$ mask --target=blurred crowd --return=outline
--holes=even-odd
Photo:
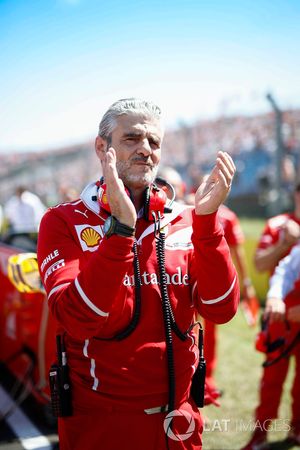
[[[237,171],[231,193],[231,197],[253,193],[264,195],[271,189],[276,174],[274,170],[276,147],[275,117],[273,113],[254,116],[222,117],[216,120],[200,121],[188,126],[182,124],[173,130],[167,130],[164,140],[164,149],[162,157],[162,165],[172,165],[180,174],[186,186],[187,192],[192,192],[203,175],[211,169],[217,151],[221,149],[230,153],[235,160]],[[93,150],[94,142],[90,141],[85,143],[54,150],[50,150],[34,153],[0,154],[0,204],[5,203],[14,192],[17,186],[24,185],[41,197],[42,201],[47,205],[55,204],[69,197],[70,193],[80,192],[87,182],[94,179],[99,172],[98,164]],[[300,134],[300,110],[284,111],[283,116],[282,136],[284,147],[282,166],[282,179],[286,189],[290,190],[299,174]]]

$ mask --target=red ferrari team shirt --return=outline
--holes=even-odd
[[[168,399],[168,377],[165,336],[155,243],[154,224],[142,218],[138,219],[135,238],[127,238],[116,235],[106,238],[103,233],[103,225],[107,215],[94,200],[97,195],[97,185],[93,183],[86,187],[78,201],[59,205],[48,210],[41,223],[38,244],[38,259],[42,280],[46,290],[50,309],[65,334],[65,341],[73,385],[78,387],[74,392],[74,410],[81,411],[102,404],[149,408],[166,404]],[[183,341],[173,334],[173,341],[176,383],[176,402],[184,401],[188,397],[191,378],[197,365],[198,355],[195,329],[190,329],[196,311],[206,318],[217,323],[224,323],[232,318],[237,308],[239,297],[239,288],[236,272],[231,260],[229,250],[216,214],[197,216],[190,206],[174,204],[173,211],[162,218],[161,227],[165,235],[165,253],[166,281],[171,305],[177,325],[188,337]],[[123,340],[114,339],[115,335],[126,328],[131,321],[135,304],[134,252],[132,247],[135,239],[137,244],[141,283],[141,311],[138,323],[133,333]]]

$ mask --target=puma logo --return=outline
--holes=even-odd
[[[75,209],[75,212],[79,212],[77,213],[84,215],[87,219],[88,217],[88,213],[87,215],[88,210],[86,208],[85,212],[83,212],[79,210]]]

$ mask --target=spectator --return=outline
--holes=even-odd
[[[244,450],[264,449],[269,447],[266,439],[267,427],[270,426],[270,419],[276,418],[282,389],[291,356],[295,356],[296,362],[295,375],[291,392],[292,398],[292,416],[291,423],[287,438],[289,445],[300,445],[300,244],[292,249],[290,254],[281,260],[270,280],[270,287],[267,296],[267,305],[264,317],[273,325],[273,329],[269,328],[269,336],[265,339],[270,343],[272,334],[279,336],[282,344],[281,352],[274,358],[273,353],[269,350],[264,367],[264,372],[262,381],[263,389],[261,387],[261,402],[256,412],[256,418],[259,424],[256,429],[260,429],[260,433],[256,432]],[[268,372],[272,368],[272,377]]]
[[[169,183],[174,187],[176,197],[176,201],[183,203],[184,201],[186,188],[181,176],[178,171],[177,171],[172,167],[168,166],[164,166],[159,170],[158,175],[158,177],[161,177]]]
[[[293,246],[298,243],[300,236],[300,183],[295,185],[294,194],[294,211],[290,213],[281,214],[268,220],[257,247],[254,260],[258,271],[268,271],[272,274],[276,266],[282,258],[289,254]],[[256,409],[255,416],[256,421],[262,424],[274,419],[278,416],[278,410],[284,382],[288,372],[289,362],[289,358],[283,358],[279,363],[264,368],[260,385],[260,397],[259,404]],[[267,430],[263,427],[258,427],[254,432],[249,442],[244,450],[253,450],[259,446],[262,448],[267,445]],[[265,315],[271,317],[269,328],[272,329],[272,321],[278,315],[282,315],[282,303],[275,300],[271,297],[268,297],[265,310]]]
[[[241,297],[243,301],[248,307],[248,315],[251,314],[248,320],[252,326],[256,323],[256,314],[259,306],[255,291],[248,273],[244,249],[244,235],[238,218],[234,212],[230,210],[226,205],[220,205],[218,213],[218,217],[224,231],[224,236],[230,249],[232,257],[238,271],[241,289]],[[207,383],[211,391],[215,391],[216,397],[220,392],[216,389],[216,385],[213,376],[217,361],[216,355],[217,339],[217,325],[209,320],[204,320],[204,326],[205,330],[204,335],[204,350],[207,367]]]
[[[13,233],[28,233],[37,232],[39,227],[40,221],[46,210],[46,208],[38,196],[27,190],[24,186],[19,186],[16,190],[14,195],[8,200],[4,206],[4,215],[9,227],[9,231]]]
[[[68,185],[67,185],[64,184],[59,187],[59,191],[60,203],[69,202],[73,201],[79,198],[80,193],[75,187]]]

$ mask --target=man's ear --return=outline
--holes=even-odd
[[[95,150],[97,155],[101,162],[101,160],[103,160],[106,150],[107,146],[107,142],[102,137],[98,136],[97,136],[95,140]]]

